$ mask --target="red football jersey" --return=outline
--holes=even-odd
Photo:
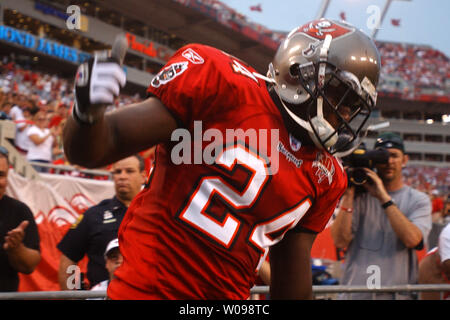
[[[157,146],[155,166],[148,185],[132,202],[122,222],[119,232],[120,248],[125,260],[108,288],[108,295],[113,299],[246,299],[256,277],[256,272],[266,255],[270,246],[281,240],[287,231],[298,225],[316,232],[323,230],[347,184],[345,173],[337,159],[311,146],[304,146],[287,133],[280,113],[270,96],[265,82],[255,75],[255,70],[236,58],[216,49],[201,45],[190,45],[179,50],[152,81],[148,89],[149,94],[158,97],[177,120],[181,129],[172,135],[172,142]],[[205,155],[212,155],[216,161],[210,162]]]

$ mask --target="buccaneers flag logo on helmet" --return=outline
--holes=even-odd
[[[316,20],[302,26],[297,29],[298,32],[302,32],[312,37],[320,40],[324,40],[327,34],[329,34],[335,39],[353,31],[353,30],[344,26],[335,23],[329,20]]]

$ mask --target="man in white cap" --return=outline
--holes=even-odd
[[[108,271],[109,275],[109,279],[101,282],[93,287],[91,290],[106,290],[108,286],[110,281],[114,278],[114,271],[122,264],[123,258],[122,254],[120,253],[119,246],[119,242],[117,238],[116,238],[109,242],[107,246],[104,254],[105,260],[105,266]]]

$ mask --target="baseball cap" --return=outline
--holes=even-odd
[[[404,148],[404,144],[402,138],[398,134],[391,132],[382,132],[377,138],[374,147],[374,149],[381,148],[395,148],[400,150],[404,153],[405,152]]]
[[[119,248],[119,243],[118,238],[116,238],[114,239],[108,243],[108,244],[105,251],[104,256],[106,258],[110,251],[116,248]]]

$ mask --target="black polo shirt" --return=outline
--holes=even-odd
[[[4,195],[0,200],[0,291],[18,291],[19,279],[18,272],[10,266],[7,254],[3,247],[5,241],[5,237],[8,232],[20,225],[19,224],[25,220],[29,220],[29,223],[25,230],[25,235],[23,241],[25,247],[40,251],[40,240],[37,226],[34,219],[34,216],[29,207],[24,203],[20,201]]]
[[[127,207],[115,197],[111,199],[104,200],[97,205],[88,209],[68,231],[59,243],[57,247],[63,254],[73,261],[78,262],[86,255],[88,256],[87,277],[91,286],[93,286],[105,280],[109,279],[109,274],[105,267],[105,262],[104,253],[109,242],[117,237],[120,224],[127,209]]]

